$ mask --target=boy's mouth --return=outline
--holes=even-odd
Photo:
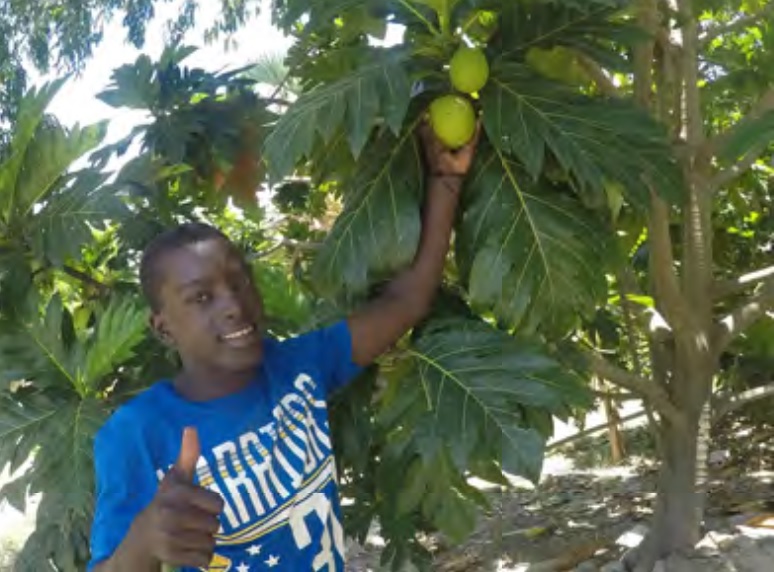
[[[221,335],[222,340],[229,342],[238,341],[252,336],[256,330],[255,325],[250,325],[230,333]]]

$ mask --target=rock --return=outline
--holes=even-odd
[[[666,565],[664,561],[663,560],[659,560],[655,565],[652,571],[653,572],[667,572],[666,569]]]
[[[705,554],[715,554],[723,550],[731,545],[735,539],[735,535],[726,534],[719,532],[709,532],[696,546],[697,550]]]
[[[573,572],[599,572],[599,567],[595,562],[591,561],[587,561],[580,564],[575,568]]]
[[[711,467],[716,469],[724,466],[730,461],[731,457],[729,450],[717,450],[711,452],[708,458],[708,463]]]
[[[627,572],[625,567],[622,562],[615,561],[610,563],[606,564],[600,568],[599,572]]]
[[[634,527],[620,536],[616,541],[617,545],[630,549],[635,548],[641,544],[649,532],[649,528],[643,524],[639,524]]]

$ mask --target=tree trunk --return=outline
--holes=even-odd
[[[654,517],[652,521],[650,533],[638,550],[629,555],[626,562],[630,570],[637,572],[652,572],[655,562],[674,553],[683,553],[692,550],[700,539],[701,528],[700,499],[696,484],[697,474],[697,451],[699,428],[698,419],[683,429],[663,422],[661,429],[663,449]]]
[[[619,464],[624,460],[625,452],[623,438],[620,429],[620,416],[616,406],[611,397],[607,396],[603,398],[605,412],[608,424],[608,432],[611,449],[611,459],[613,464]]]

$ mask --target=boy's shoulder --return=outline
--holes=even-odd
[[[168,382],[164,380],[159,380],[141,391],[136,395],[119,406],[108,418],[98,432],[97,436],[116,435],[126,437],[137,435],[158,416],[158,400]]]

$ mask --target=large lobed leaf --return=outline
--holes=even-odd
[[[147,327],[147,312],[131,298],[121,299],[116,298],[99,317],[92,337],[85,350],[85,365],[83,370],[80,374],[80,385],[92,389],[119,365],[133,357],[135,348],[144,340]]]
[[[21,316],[14,320],[0,321],[0,362],[3,366],[0,370],[0,380],[11,381],[33,381],[41,387],[56,386],[64,388],[76,388],[77,382],[69,346],[65,338],[68,320],[59,298],[55,297],[48,304],[42,321],[33,310],[28,311],[26,316]]]
[[[411,85],[400,53],[373,49],[366,63],[342,79],[314,89],[300,97],[279,120],[266,141],[264,154],[273,178],[280,178],[291,173],[297,162],[303,157],[308,157],[318,136],[328,143],[343,124],[353,154],[358,157],[378,121],[384,121],[397,135],[402,125],[409,105]]]
[[[504,472],[536,480],[540,477],[545,442],[551,431],[551,415],[565,416],[570,407],[586,406],[590,399],[581,380],[546,354],[540,347],[526,340],[518,340],[472,316],[448,315],[434,318],[418,330],[399,365],[385,372],[389,385],[381,398],[374,428],[360,431],[375,443],[376,449],[344,447],[346,455],[355,456],[351,466],[361,475],[352,482],[353,491],[380,499],[371,507],[361,507],[353,516],[361,533],[365,533],[370,515],[377,514],[394,551],[409,540],[412,531],[430,524],[458,541],[472,531],[478,506],[486,506],[486,499],[466,482],[470,475],[505,484]],[[378,464],[370,462],[378,454]]]
[[[627,60],[619,54],[621,45],[629,47],[647,36],[642,30],[619,17],[621,10],[629,3],[625,0],[585,0],[576,2],[495,2],[500,9],[500,33],[496,39],[498,53],[524,58],[531,48],[551,48],[557,46],[566,47],[590,57],[608,69],[624,71],[629,67]]]
[[[25,230],[36,256],[60,266],[69,258],[78,259],[82,246],[90,241],[92,234],[92,227],[101,227],[108,220],[121,220],[126,218],[129,212],[124,202],[116,192],[116,186],[105,185],[106,175],[90,170],[86,170],[76,174],[70,183],[61,187],[47,200],[38,213],[31,217],[25,226]]]
[[[499,320],[524,330],[569,328],[578,314],[593,311],[597,302],[606,296],[606,246],[614,238],[605,232],[601,221],[570,194],[544,180],[536,182],[526,175],[520,165],[497,150],[484,147],[479,157],[466,189],[462,219],[456,242],[457,259],[473,305],[483,310],[492,309]]]
[[[94,478],[92,445],[94,436],[106,419],[107,411],[103,404],[93,399],[74,399],[59,405],[55,413],[38,426],[36,443],[39,449],[35,456],[31,470],[23,479],[22,487],[29,487],[29,493],[44,492],[38,511],[38,525],[35,532],[27,541],[17,560],[18,569],[24,571],[42,570],[48,567],[50,559],[54,562],[59,570],[81,570],[88,559],[88,533],[94,507]]]
[[[103,122],[82,128],[78,126],[68,129],[53,121],[41,124],[26,150],[24,161],[16,181],[15,204],[17,216],[26,216],[39,202],[44,200],[57,189],[57,185],[67,173],[73,162],[98,145],[102,140],[106,132],[107,123]]]
[[[57,414],[57,408],[45,400],[30,398],[24,400],[16,399],[7,392],[0,392],[0,471],[9,466],[12,473],[16,471],[28,458],[33,449],[40,443],[38,438],[44,428]],[[14,487],[4,488],[0,491],[0,502],[6,497],[14,501],[13,505],[22,510],[19,499],[20,495],[14,493]]]
[[[648,202],[651,189],[671,203],[677,203],[682,197],[682,177],[663,130],[654,120],[628,102],[582,96],[561,85],[542,78],[522,64],[505,62],[494,66],[491,78],[482,95],[485,128],[491,142],[502,152],[518,159],[532,177],[537,178],[543,171],[549,157],[556,160],[580,193],[597,203],[605,203],[605,185],[616,181],[621,184],[628,199],[636,205],[645,206]]]
[[[32,143],[39,128],[45,117],[45,110],[64,84],[63,79],[45,85],[38,90],[33,89],[28,92],[20,103],[18,115],[10,145],[10,155],[0,166],[0,219],[8,220],[15,207],[17,182],[25,162],[28,149]]]
[[[315,282],[320,291],[329,295],[343,294],[348,298],[362,293],[377,279],[388,275],[411,261],[418,243],[420,231],[419,199],[424,183],[420,148],[410,128],[398,138],[385,131],[369,146],[350,179],[343,182],[345,206],[318,255],[313,270]]]
[[[433,420],[431,425],[434,436],[447,444],[458,466],[464,466],[473,459],[481,458],[481,450],[497,451],[493,458],[498,459],[504,471],[536,481],[540,477],[545,436],[541,435],[540,427],[532,427],[525,410],[533,409],[562,416],[568,405],[586,404],[588,396],[580,379],[529,342],[519,341],[479,320],[456,318],[435,319],[422,329],[410,352],[412,365],[401,384],[408,391],[409,384],[421,389],[426,413]]]

